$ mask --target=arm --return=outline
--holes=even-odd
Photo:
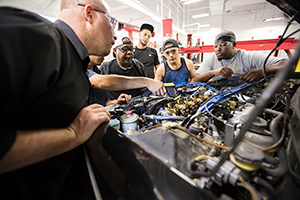
[[[82,109],[78,115],[70,125],[69,127],[60,129],[51,129],[26,131],[22,130],[16,130],[16,140],[8,152],[0,159],[0,174],[21,168],[66,152],[80,145],[90,138],[90,137],[99,125],[110,120],[110,115],[102,105],[94,104]]]
[[[190,80],[188,81],[193,82],[194,81],[195,75],[196,74],[195,71],[194,65],[192,61],[187,59],[185,59],[187,66],[188,69],[190,73]]]
[[[160,65],[161,64],[159,64],[155,66],[156,71]]]
[[[262,77],[263,75],[262,67],[255,69],[247,70],[244,74],[240,76],[240,80],[245,80],[249,82],[253,81]],[[276,74],[283,66],[287,59],[284,59],[272,65],[266,66],[266,74],[267,76]]]
[[[132,77],[116,75],[101,75],[97,74],[89,78],[90,81],[92,85],[95,85],[95,87],[106,90],[123,90],[141,88],[146,87],[154,94],[159,95],[163,95],[167,92],[162,82],[152,79],[144,77]]]
[[[165,70],[163,62],[161,65],[160,63],[160,65],[157,69],[156,73],[155,74],[155,80],[163,81]]]
[[[195,82],[205,82],[207,81],[214,76],[223,76],[225,78],[229,78],[234,74],[232,70],[230,68],[226,67],[220,67],[222,68],[217,68],[217,69],[202,73],[198,72],[196,73],[195,78]]]
[[[128,95],[123,93],[117,98],[119,99],[111,100],[107,100],[106,102],[106,106],[110,105],[111,104],[118,104],[129,103],[131,100],[131,95]]]

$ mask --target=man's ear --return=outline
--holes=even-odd
[[[87,4],[84,9],[84,13],[86,20],[90,22],[90,23],[94,21],[95,15],[95,13],[92,6],[89,4]]]
[[[115,48],[113,48],[113,57],[116,58],[116,53],[117,49]]]

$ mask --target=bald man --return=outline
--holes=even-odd
[[[107,56],[115,41],[114,30],[118,21],[112,16],[106,3],[101,0],[84,0],[80,1],[66,0],[61,0],[61,9],[56,22],[52,23],[36,14],[27,11],[6,7],[0,7],[0,56],[0,72],[1,76],[0,87],[1,98],[0,111],[0,199],[95,199],[85,161],[83,150],[83,144],[88,140],[99,125],[109,122],[110,115],[103,106],[98,104],[88,105],[91,85],[86,73],[90,55]],[[104,199],[111,198],[113,193],[109,187],[105,187]],[[100,185],[106,184],[100,181]]]

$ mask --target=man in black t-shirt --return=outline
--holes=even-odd
[[[135,89],[130,89],[119,91],[121,90],[115,91],[107,91],[108,99],[116,99],[121,93],[125,93],[130,95],[133,97],[138,96],[143,94],[142,88],[147,86],[150,83],[157,80],[154,80],[147,78],[147,73],[142,63],[136,59],[133,58],[133,43],[129,37],[122,37],[117,40],[113,49],[113,56],[116,58],[111,61],[102,63],[100,67],[101,74],[107,75],[108,74],[122,75],[124,76],[139,77],[138,85],[137,82],[128,82],[127,88],[137,88]]]
[[[155,70],[159,67],[160,63],[158,57],[157,52],[154,48],[147,46],[148,43],[153,34],[154,28],[152,25],[146,23],[141,26],[140,31],[139,37],[139,41],[137,45],[134,49],[134,58],[142,62],[144,66],[147,73],[147,77],[152,78],[156,77],[155,76]]]

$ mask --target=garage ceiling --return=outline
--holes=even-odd
[[[173,35],[176,33],[186,36],[189,32],[193,34],[202,31],[208,31],[216,26],[222,29],[227,16],[235,15],[239,17],[243,14],[250,14],[254,16],[254,20],[262,20],[269,17],[282,17],[283,15],[281,11],[274,6],[264,0],[197,0],[151,0],[107,0],[106,2],[110,5],[113,14],[117,17],[119,21],[131,24],[139,27],[142,23],[147,22],[153,24],[155,28],[156,35],[162,35],[162,19],[169,18],[173,19]],[[56,17],[59,11],[60,0],[1,0],[0,5],[8,5],[30,10],[39,14],[50,17]],[[206,14],[209,16],[194,19],[195,15]]]

